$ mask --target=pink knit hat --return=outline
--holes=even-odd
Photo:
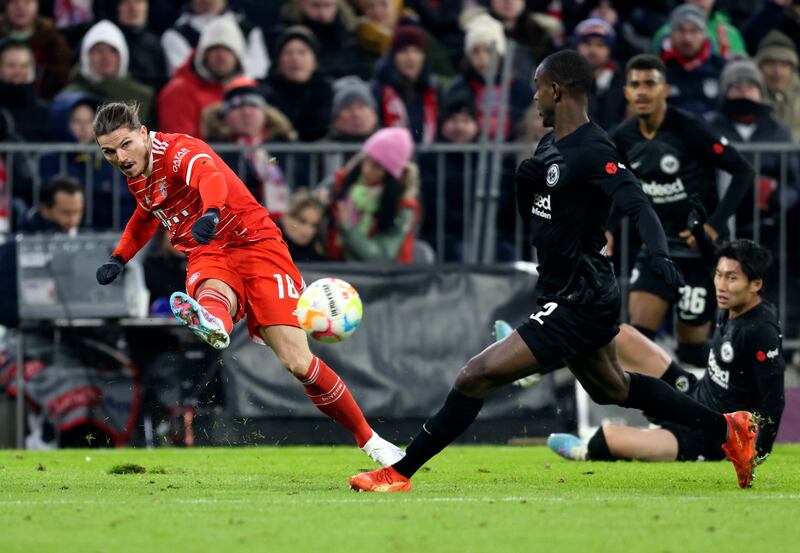
[[[401,127],[391,127],[378,130],[363,145],[362,152],[369,156],[384,168],[390,174],[397,179],[401,177],[405,168],[412,156],[414,147],[412,138],[408,129]]]

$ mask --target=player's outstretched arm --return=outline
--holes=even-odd
[[[105,285],[114,281],[121,273],[126,263],[150,240],[158,225],[158,220],[149,212],[137,205],[136,209],[128,222],[118,245],[107,262],[99,267],[96,274],[96,278],[101,285]]]
[[[203,204],[203,215],[192,225],[192,235],[196,242],[204,245],[209,243],[216,237],[217,229],[220,219],[220,212],[225,203],[228,193],[228,186],[224,175],[216,166],[212,158],[207,153],[200,153],[191,157],[186,165],[183,176],[189,186],[195,188],[199,191]]]

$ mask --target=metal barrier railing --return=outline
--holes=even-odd
[[[503,160],[516,157],[517,161],[533,153],[534,144],[493,142],[485,146],[480,144],[452,144],[438,143],[416,146],[416,160],[425,159],[428,171],[421,176],[427,197],[434,199],[435,209],[426,213],[426,217],[433,217],[435,232],[431,244],[440,262],[445,260],[446,241],[445,222],[447,213],[454,209],[460,210],[462,222],[461,235],[465,261],[488,263],[496,260],[496,243],[497,219],[485,216],[497,212],[497,204],[502,194],[513,194],[513,178],[500,182],[497,176]],[[266,148],[270,155],[278,158],[288,185],[292,188],[299,186],[314,187],[334,174],[350,156],[360,150],[361,144],[319,142],[315,143],[270,143],[258,146],[245,146],[233,144],[211,144],[219,154],[239,154],[234,169],[239,175],[244,175],[249,153],[258,148]],[[782,320],[787,321],[788,288],[789,284],[788,263],[789,244],[786,200],[789,196],[789,181],[800,187],[797,158],[800,148],[792,144],[736,144],[739,150],[750,157],[759,175],[766,155],[779,155],[780,168],[775,193],[780,195],[778,221],[770,220],[772,248],[779,265],[778,276],[778,308]],[[15,163],[27,163],[31,179],[28,195],[34,202],[38,201],[42,184],[39,172],[42,156],[58,156],[59,170],[66,171],[69,155],[78,154],[97,157],[98,163],[105,163],[95,145],[48,143],[0,143],[0,158],[5,161],[8,198],[12,198],[20,184],[14,182]],[[759,242],[764,238],[764,219],[758,205],[759,183],[757,178],[753,190],[752,223],[742,228],[731,222],[732,235],[750,237]],[[461,184],[462,205],[449,205],[448,200],[448,170],[447,155],[462,155],[460,169],[463,180]],[[86,225],[91,226],[100,208],[93,203],[96,173],[92,163],[86,163],[83,177],[86,194]],[[121,173],[113,171],[112,230],[120,230],[124,225],[120,213],[121,194],[127,194]],[[620,239],[620,279],[625,289],[630,274],[629,227],[623,222]],[[515,215],[513,252],[517,260],[530,256],[529,244],[524,242],[521,219]]]

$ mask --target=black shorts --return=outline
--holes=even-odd
[[[555,368],[563,366],[564,361],[580,353],[598,350],[611,342],[619,331],[618,323],[620,304],[619,294],[615,294],[615,299],[602,305],[589,305],[575,304],[561,298],[557,298],[544,302],[540,311],[531,315],[528,321],[522,324],[517,331],[543,368]]]
[[[672,304],[677,304],[678,316],[680,321],[690,326],[701,326],[715,319],[716,309],[715,290],[711,271],[700,258],[672,258],[684,274],[686,286],[677,291],[668,286],[661,276],[654,273],[650,267],[647,257],[649,254],[640,251],[638,258],[630,279],[630,291],[648,292],[657,296]]]
[[[678,461],[717,461],[725,459],[725,455],[721,448],[721,444],[709,434],[702,430],[698,429],[694,429],[683,425],[662,421],[652,421],[674,435],[678,443]],[[688,394],[690,396],[697,400],[697,388],[696,384]]]

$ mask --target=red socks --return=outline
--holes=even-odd
[[[339,424],[352,432],[360,448],[372,437],[373,431],[364,417],[358,405],[346,386],[336,373],[315,355],[305,376],[297,379],[304,385],[307,394],[317,408]]]
[[[196,297],[197,302],[213,316],[221,320],[227,333],[231,332],[233,326],[233,322],[230,313],[232,305],[228,298],[220,292],[211,288],[205,288]]]

